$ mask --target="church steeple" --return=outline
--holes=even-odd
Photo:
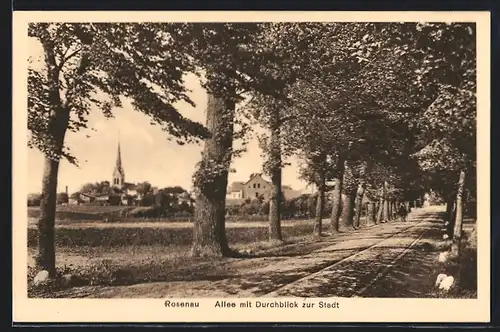
[[[121,152],[120,143],[120,142],[118,142],[118,149],[116,162],[115,167],[117,169],[122,170]]]
[[[125,180],[125,174],[123,168],[121,157],[121,152],[120,141],[118,141],[117,157],[115,167],[113,172],[113,176],[112,185],[116,187],[121,188],[124,186]]]

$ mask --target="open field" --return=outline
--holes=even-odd
[[[192,241],[192,223],[172,222],[145,222],[125,223],[83,222],[72,224],[62,224],[56,226],[56,246],[87,246],[94,247],[103,246],[107,247],[137,245],[189,245]],[[230,243],[250,243],[267,240],[268,235],[268,223],[262,222],[226,222],[227,235]],[[286,238],[308,234],[312,234],[314,225],[312,220],[282,221],[283,233]],[[33,223],[28,229],[28,247],[36,246],[38,231]],[[326,218],[325,225],[329,224]]]

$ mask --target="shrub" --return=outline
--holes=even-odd
[[[141,198],[140,203],[140,205],[143,206],[149,207],[153,205],[154,205],[155,201],[155,196],[152,194],[146,194]]]
[[[27,205],[30,206],[40,206],[41,196],[40,194],[30,194],[29,196],[28,194]]]
[[[68,194],[64,192],[57,194],[57,204],[64,204],[68,203],[69,199]]]
[[[165,214],[165,210],[163,208],[159,207],[155,207],[151,206],[152,207],[139,207],[135,208],[127,213],[126,216],[134,218],[152,218],[156,217],[157,218],[162,216]]]

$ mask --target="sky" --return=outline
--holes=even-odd
[[[91,111],[88,120],[88,128],[75,133],[67,131],[65,143],[78,159],[79,167],[72,165],[65,160],[61,161],[58,180],[58,192],[64,191],[67,185],[69,193],[77,192],[86,182],[111,181],[113,169],[116,161],[118,140],[120,141],[122,161],[125,173],[125,181],[134,183],[146,181],[157,187],[180,186],[188,190],[192,189],[191,180],[196,164],[201,158],[203,143],[179,145],[174,141],[169,141],[167,135],[159,126],[151,125],[149,118],[145,115],[134,110],[127,100],[122,108],[114,109],[114,118],[106,119],[99,110]],[[229,174],[229,182],[248,180],[251,173],[261,173],[263,160],[256,136],[250,140],[245,153],[233,160],[232,167],[237,171]],[[178,111],[186,117],[204,124],[205,120],[206,93],[195,76],[187,76],[186,86],[192,91],[189,95],[197,107],[183,103],[177,105]],[[41,190],[44,158],[42,153],[35,149],[28,149],[29,170],[28,175],[28,193],[39,193]],[[295,190],[304,190],[307,184],[298,178],[298,161],[292,158],[288,161],[292,164],[283,170],[283,184],[291,186]],[[34,62],[41,61],[41,48],[37,41],[30,38],[28,49]],[[258,131],[263,129],[254,128]]]

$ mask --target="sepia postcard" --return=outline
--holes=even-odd
[[[287,322],[488,322],[490,318],[490,138],[490,12],[268,12],[236,11],[122,12],[13,12],[13,322],[117,322],[136,323]]]

